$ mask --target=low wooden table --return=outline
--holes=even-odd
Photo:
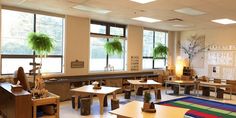
[[[49,117],[51,118],[51,117],[55,118],[59,118],[59,108],[60,110],[59,106],[60,100],[59,102],[60,97],[52,93],[49,93],[49,96],[45,98],[41,98],[35,99],[32,98],[33,114],[33,118],[36,118],[37,116],[37,106],[47,105],[54,104],[56,105],[56,113],[53,115]]]
[[[194,92],[195,95],[196,93],[196,87],[197,89],[196,82],[194,81],[190,81],[176,80],[173,80],[169,81],[165,81],[165,92],[167,95],[167,86],[168,84],[173,85],[177,85],[179,88],[179,93],[180,91],[180,87],[183,86],[194,86],[195,87]]]
[[[150,90],[150,87],[154,87],[155,91],[155,94],[157,90],[160,89],[162,84],[153,80],[147,80],[147,82],[142,82],[139,80],[126,80],[132,85],[134,85],[134,90],[136,94],[138,87],[139,86],[148,86]]]
[[[96,94],[99,99],[100,105],[100,114],[103,114],[103,106],[105,94],[106,95],[110,93],[113,93],[113,99],[116,99],[116,91],[120,89],[121,88],[115,87],[111,87],[101,86],[101,89],[93,89],[93,85],[86,85],[78,88],[72,89],[71,90],[73,93],[75,97],[75,98],[79,98],[77,97],[80,96],[81,93],[87,93],[91,95],[89,96],[93,96],[93,94]],[[78,100],[79,99],[75,99],[75,110],[78,110]]]
[[[217,97],[217,88],[229,88],[230,90],[230,99],[232,99],[232,85],[224,83],[220,83],[206,82],[199,82],[197,86],[197,95],[199,95],[199,88],[200,86],[205,87],[209,87],[214,88],[215,92],[215,97]]]
[[[121,107],[112,111],[109,112],[112,114],[118,115],[117,116],[117,118],[184,118],[185,114],[189,109],[173,107],[160,105],[155,105],[156,113],[150,113],[142,112],[141,108],[143,107],[143,102],[135,101],[131,101],[133,102],[128,103]]]

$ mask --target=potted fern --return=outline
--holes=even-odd
[[[149,109],[150,108],[150,104],[151,96],[150,92],[145,92],[144,95],[144,100],[143,109]]]
[[[47,35],[42,33],[32,32],[33,33],[29,33],[28,37],[27,41],[28,39],[28,44],[30,48],[34,51],[34,55],[36,52],[37,56],[38,54],[40,58],[40,65],[39,69],[41,69],[42,63],[42,59],[45,54],[45,56],[49,53],[54,49],[53,39],[51,38]]]
[[[113,36],[112,41],[107,42],[104,46],[105,50],[108,55],[113,55],[117,54],[117,55],[121,56],[122,52],[123,52],[122,47],[122,45],[120,41],[119,42],[120,37],[114,37]]]
[[[154,48],[153,53],[153,58],[156,59],[162,59],[166,57],[168,52],[168,47],[164,45],[161,43],[157,43],[157,46]]]

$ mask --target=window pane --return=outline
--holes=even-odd
[[[24,68],[24,72],[27,73],[29,73],[29,70],[32,69],[32,66],[29,65],[30,62],[32,62],[32,59],[28,58],[23,59],[15,58],[3,58],[2,61],[2,74],[10,74],[15,72],[18,68],[18,67],[22,67]]]
[[[90,27],[90,32],[92,33],[105,34],[106,34],[106,26],[102,25],[95,24],[91,24]]]
[[[143,65],[142,64],[143,68],[144,69],[152,69],[153,67],[152,68],[153,63],[153,59],[151,59],[143,58],[143,63],[142,61]]]
[[[146,57],[152,57],[153,53],[153,31],[148,30],[144,30],[143,35],[144,33],[143,42],[143,56]]]
[[[155,41],[156,45],[158,43],[166,44],[166,33],[164,32],[157,32],[156,30],[155,35]]]
[[[121,42],[123,50],[123,53],[119,56],[120,55],[115,55],[109,56],[109,57],[108,61],[110,65],[114,67],[114,70],[124,70],[124,62],[125,64],[124,55],[125,57],[124,52],[125,54],[124,49],[125,51],[124,44],[125,46],[124,41],[123,39],[118,40]],[[113,41],[111,39],[108,41]]]
[[[110,35],[123,36],[124,36],[124,28],[116,27],[110,27]]]
[[[104,46],[107,40],[106,39],[91,37],[90,44],[90,71],[102,70],[103,71],[106,65],[106,54],[104,48]]]
[[[62,66],[62,58],[58,57],[53,57],[55,58],[49,57],[45,57],[47,58],[42,58],[42,65],[41,72],[44,73],[57,72],[61,72]],[[40,58],[37,58],[36,61],[38,63],[40,63]],[[32,65],[31,68],[32,70]]]
[[[2,32],[1,49],[2,49],[1,53],[4,54],[32,54],[32,50],[28,48],[27,37],[29,32],[33,32],[33,26],[34,16],[32,15],[34,14],[15,11],[8,10],[2,9]]]
[[[154,68],[165,68],[165,59],[155,59],[154,62]]]
[[[56,55],[63,55],[63,28],[64,30],[63,25],[63,18],[57,17],[48,16],[42,15],[37,15],[36,18],[36,31],[39,32],[44,33],[48,35],[54,40],[55,47],[53,51],[52,50],[51,54]]]

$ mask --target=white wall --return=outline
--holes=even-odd
[[[67,75],[81,75],[88,74],[89,62],[89,51],[90,33],[90,20],[87,18],[83,18],[71,16],[66,16],[65,21],[66,26],[65,31],[65,51],[64,58],[65,64],[64,68],[66,76]],[[84,68],[71,68],[71,61],[75,61],[76,59],[80,61],[84,61]]]
[[[236,75],[231,73],[236,73],[236,51],[234,50],[221,50],[213,51],[215,50],[211,50],[207,52],[204,52],[204,57],[202,60],[201,58],[197,60],[200,64],[201,61],[205,62],[203,67],[194,68],[198,75],[206,75],[210,77],[214,77],[212,75],[212,67],[214,66],[219,67],[220,72],[218,73],[220,74],[219,77],[221,79],[226,79],[225,76],[233,76],[228,78],[235,79],[236,79]],[[181,32],[181,40],[185,40],[191,36],[196,34],[199,35],[205,35],[205,45],[212,45],[223,46],[236,45],[236,27],[234,26],[223,26],[213,29],[204,29],[200,30],[188,31]],[[232,64],[228,65],[217,64],[209,64],[208,58],[208,54],[212,52],[218,52],[216,53],[224,52],[228,53],[228,52],[233,54],[233,57],[232,55],[233,60]],[[224,58],[221,58],[219,59],[224,61]],[[224,71],[224,70],[228,70],[228,71]],[[232,72],[229,71],[230,69]]]
[[[131,71],[131,56],[138,56],[139,58],[139,67],[138,71],[141,71],[142,69],[142,54],[143,38],[143,27],[131,25],[129,25],[128,28],[128,35],[127,37],[128,45],[127,62],[127,70],[130,71]]]

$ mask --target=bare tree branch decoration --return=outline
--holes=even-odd
[[[188,41],[184,43],[186,44],[181,45],[179,41],[179,44],[178,44],[180,48],[184,51],[184,53],[188,55],[189,63],[189,67],[191,64],[192,60],[198,53],[209,50],[209,47],[210,45],[205,46],[204,43],[205,45],[205,36],[203,35],[197,36],[199,35],[195,35],[191,36],[189,39],[185,40]]]

